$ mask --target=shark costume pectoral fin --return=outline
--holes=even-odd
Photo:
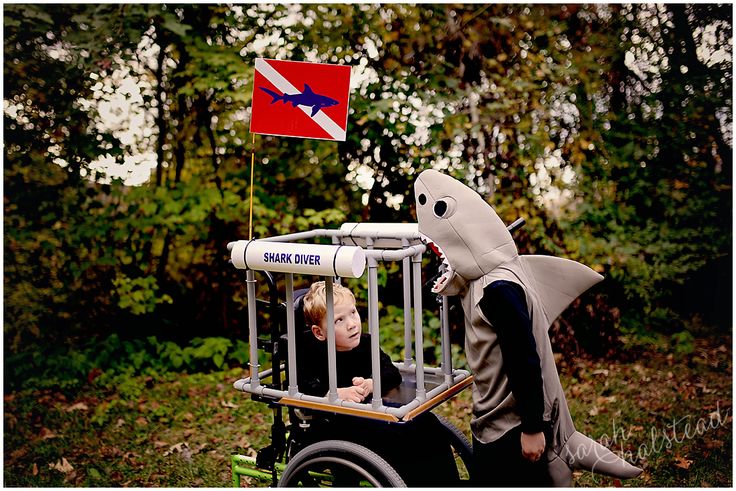
[[[535,292],[539,296],[543,307],[550,324],[568,307],[571,302],[592,286],[603,280],[603,276],[597,273],[590,268],[578,262],[562,258],[551,256],[526,255],[519,257],[520,262],[536,282]]]

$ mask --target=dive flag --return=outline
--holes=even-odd
[[[252,100],[252,112],[250,124],[250,132],[259,134],[345,141],[349,103],[350,80],[351,70],[350,66],[340,65],[276,60],[259,58],[255,60],[255,73]]]

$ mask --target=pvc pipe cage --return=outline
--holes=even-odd
[[[417,224],[345,224],[339,229],[320,229],[248,241],[231,242],[227,247],[233,255],[231,262],[246,272],[250,368],[249,376],[234,382],[235,389],[255,395],[266,397],[280,404],[354,415],[397,422],[404,422],[448,399],[472,383],[472,377],[467,370],[453,369],[446,296],[439,299],[440,321],[441,367],[425,366],[423,355],[423,342],[421,262],[426,247],[421,240]],[[320,397],[299,392],[297,373],[296,332],[294,309],[294,274],[306,274],[303,264],[292,273],[289,265],[282,264],[274,271],[284,273],[286,307],[288,388],[281,390],[262,384],[262,380],[271,376],[273,369],[260,370],[258,354],[258,330],[256,312],[256,281],[253,269],[248,268],[247,253],[249,242],[260,242],[260,246],[252,248],[261,251],[265,242],[290,243],[321,238],[330,238],[334,247],[357,247],[362,249],[367,264],[368,314],[368,330],[371,337],[373,396],[369,402],[359,403],[341,400],[337,395],[337,376],[334,319],[333,276],[315,275],[325,279],[327,311],[327,343],[329,386],[328,394]],[[392,361],[402,374],[402,404],[385,405],[381,393],[379,315],[378,308],[378,266],[381,261],[400,262],[403,275],[404,343],[404,356],[401,362]],[[301,251],[308,250],[308,244],[294,244]],[[411,387],[415,383],[413,398],[407,394]],[[364,270],[354,277],[365,276]],[[259,270],[275,272],[264,268]]]

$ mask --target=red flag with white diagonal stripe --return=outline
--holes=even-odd
[[[349,103],[351,66],[317,63],[299,62],[265,59],[255,59],[255,71],[250,128],[250,133],[295,137],[345,141]]]

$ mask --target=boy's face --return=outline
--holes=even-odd
[[[360,316],[353,301],[348,301],[335,302],[334,307],[335,335],[336,351],[348,351],[353,349],[359,345],[362,328]],[[312,330],[317,339],[322,340],[326,340],[327,336],[327,321],[326,315],[320,326],[312,326]]]

